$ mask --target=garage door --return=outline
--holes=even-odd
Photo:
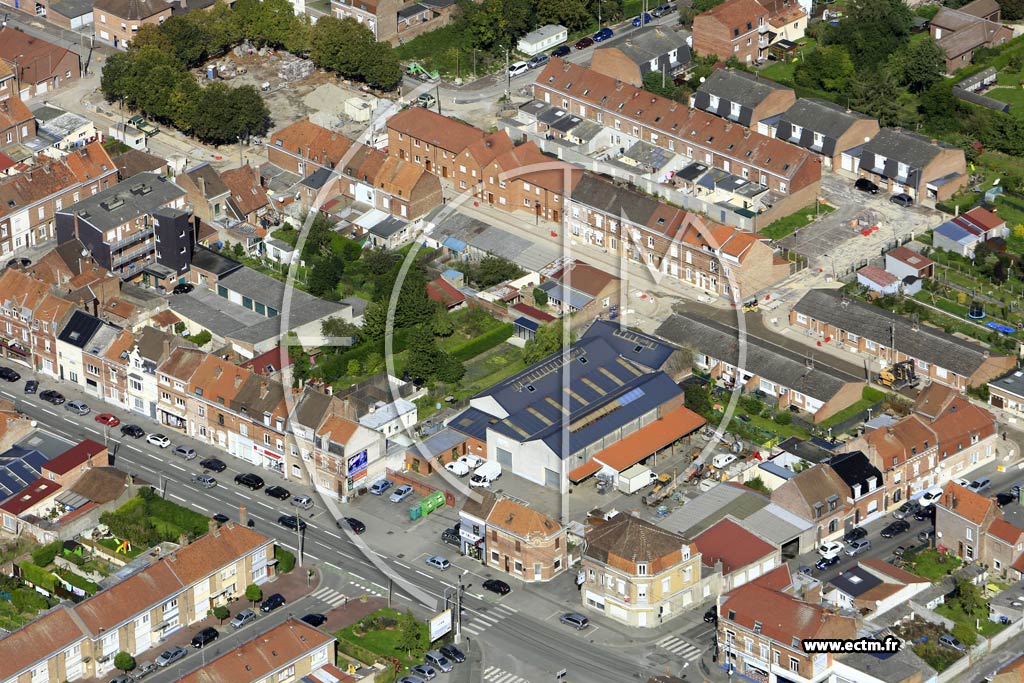
[[[841,164],[842,170],[851,172],[855,170],[854,167],[854,157],[846,154],[841,154]]]
[[[1003,397],[993,394],[991,396],[991,402],[994,407],[1000,408],[1004,408],[1004,401]]]
[[[500,448],[496,448],[496,454],[498,463],[505,467],[512,468],[512,455],[510,451]]]
[[[625,621],[627,618],[627,611],[623,608],[617,605],[612,604],[608,603],[608,615],[613,618]]]
[[[551,488],[560,489],[561,477],[559,472],[557,471],[545,468],[545,486]]]

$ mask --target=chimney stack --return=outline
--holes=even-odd
[[[239,523],[244,526],[247,526],[249,521],[248,513],[246,505],[242,504],[239,507]]]

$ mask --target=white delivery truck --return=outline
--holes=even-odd
[[[658,476],[649,468],[643,465],[637,464],[620,473],[618,477],[618,489],[625,494],[632,494],[655,482]]]
[[[489,488],[491,484],[501,476],[502,472],[502,468],[501,464],[495,461],[488,461],[476,468],[470,480],[470,486]]]

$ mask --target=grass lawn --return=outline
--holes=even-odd
[[[358,622],[334,633],[339,640],[353,643],[379,656],[398,659],[406,668],[421,661],[426,648],[420,647],[410,653],[399,647],[403,639],[402,626],[409,617],[393,609],[381,609]],[[375,630],[371,629],[364,632],[359,628],[363,624],[370,624],[377,618],[396,620],[399,624],[390,629]],[[420,643],[426,645],[428,636],[427,625],[423,623],[416,623],[421,632]]]
[[[974,617],[952,607],[947,603],[934,608],[937,613],[950,619],[974,631],[976,622]],[[1001,631],[1006,625],[994,622],[985,618],[980,620],[980,627],[976,632],[985,637],[989,637]]]
[[[750,424],[757,427],[766,430],[783,438],[788,438],[794,436],[807,439],[811,436],[804,430],[794,424],[782,425],[769,418],[750,415]],[[732,428],[735,428],[738,423],[734,415]]]
[[[910,572],[934,582],[955,571],[960,567],[961,563],[960,559],[952,555],[940,555],[934,548],[926,548],[916,553],[908,553],[903,556],[907,563],[905,567]]]
[[[784,84],[791,85],[794,81],[794,72],[798,58],[786,61],[778,61],[760,71],[761,75],[767,78]]]
[[[109,550],[113,553],[120,557],[134,558],[143,552],[147,550],[147,548],[132,545],[130,549],[128,549],[126,553],[118,553],[117,549],[120,545],[121,539],[108,538],[95,541],[100,545]]]
[[[1024,89],[1007,87],[1007,88],[1000,87],[989,90],[985,94],[994,99],[1011,104],[1011,114],[1016,109],[1024,107]]]
[[[761,230],[760,234],[765,237],[776,240],[791,234],[794,230],[808,226],[819,218],[833,211],[834,207],[820,202],[817,208],[813,205],[778,220]]]

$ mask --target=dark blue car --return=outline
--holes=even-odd
[[[641,17],[642,19],[642,23],[645,24],[649,23],[653,18],[650,13],[645,13],[641,16],[638,16],[633,19],[632,24],[635,27],[641,27]]]
[[[605,27],[599,30],[593,37],[594,42],[601,42],[610,38],[614,35],[613,29]]]
[[[571,48],[567,45],[563,45],[554,49],[550,54],[551,57],[563,57],[571,53]]]

